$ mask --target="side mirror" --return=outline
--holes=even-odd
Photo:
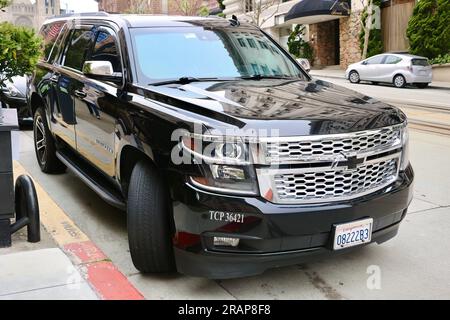
[[[367,65],[368,64],[367,60],[365,61],[364,62],[363,60],[362,65]]]
[[[114,72],[112,64],[110,61],[86,61],[83,66],[82,70],[83,74],[84,74],[90,77],[98,80],[102,80],[114,82],[122,82],[122,73]]]

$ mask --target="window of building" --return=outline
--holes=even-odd
[[[253,39],[247,39],[247,41],[248,43],[251,48],[257,48],[256,43]]]
[[[238,41],[241,47],[247,47],[246,43],[245,42],[242,38],[238,38]]]
[[[89,30],[77,29],[72,32],[71,37],[68,43],[63,63],[64,66],[77,70],[81,71],[92,41],[93,36],[93,32]]]
[[[253,10],[253,0],[244,0],[244,12],[252,12]]]

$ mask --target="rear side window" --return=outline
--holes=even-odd
[[[429,63],[427,59],[412,59],[412,65],[417,66],[429,66]]]
[[[114,31],[107,28],[102,28],[97,34],[94,49],[92,55],[88,60],[97,61],[108,61],[112,64],[114,72],[122,72],[122,66],[116,38]]]
[[[93,32],[91,30],[77,29],[72,31],[72,33],[68,40],[66,52],[63,61],[62,65],[77,70],[81,71],[85,60],[89,51],[90,47],[92,43],[93,36]]]
[[[385,64],[396,64],[403,60],[399,57],[390,55],[388,56],[387,57],[384,63]]]
[[[59,35],[62,29],[65,24],[65,22],[55,22],[43,26],[40,32],[40,34],[43,39],[44,53],[44,59],[45,61],[49,61],[51,57],[50,56],[52,52],[52,50]]]

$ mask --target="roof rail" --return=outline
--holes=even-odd
[[[64,18],[68,17],[87,16],[108,16],[110,15],[106,12],[102,11],[98,12],[90,12],[76,13],[72,13],[57,15],[51,17],[52,19],[55,18]]]

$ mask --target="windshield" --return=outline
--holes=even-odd
[[[132,35],[139,82],[149,83],[171,79],[178,79],[183,77],[206,78],[224,78],[251,77],[257,75],[272,77],[286,77],[305,78],[302,72],[274,43],[258,30],[252,29],[231,27],[227,28],[208,28],[194,26],[193,27],[140,28],[131,30]]]

